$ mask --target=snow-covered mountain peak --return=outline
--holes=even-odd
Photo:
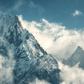
[[[4,81],[4,84],[30,84],[28,83],[36,79],[37,78],[41,80],[45,80],[51,83],[52,84],[59,84],[59,73],[58,64],[56,60],[50,55],[39,45],[37,41],[31,33],[30,33],[25,29],[23,29],[17,16],[14,16],[3,14],[1,15],[0,16],[0,40],[1,38],[0,43],[0,51],[1,57],[5,58],[7,60],[3,60],[5,66],[2,67],[2,69],[3,75],[1,80],[0,78],[0,84],[2,84]],[[8,71],[9,69],[10,68],[12,73],[8,74],[4,73],[4,70],[6,71],[6,70]],[[8,77],[3,79],[4,74]],[[9,66],[9,68],[5,67],[6,65]],[[3,53],[7,53],[7,55],[5,54],[1,54]],[[2,61],[1,64],[0,66],[2,66]],[[7,61],[11,60],[10,61],[10,62]],[[11,78],[13,79],[9,80]],[[3,70],[4,67],[5,69]],[[8,76],[10,76],[11,74],[11,77]],[[4,52],[3,50],[4,48]],[[11,55],[10,53],[11,51]],[[8,78],[8,81],[7,80]]]

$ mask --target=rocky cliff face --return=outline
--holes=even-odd
[[[36,40],[32,34],[31,34],[26,30],[22,28],[20,21],[19,21],[17,16],[12,16],[3,14],[1,15],[0,16],[0,60],[3,60],[0,63],[1,68],[0,66],[1,72],[2,74],[0,76],[0,84],[28,84],[36,78],[40,79],[41,80],[45,80],[52,84],[59,84],[59,73],[58,64],[57,62],[51,55],[47,54],[47,52],[43,50]]]

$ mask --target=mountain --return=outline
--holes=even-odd
[[[59,74],[60,70],[59,70],[57,61],[50,55],[39,45],[37,41],[32,34],[27,31],[27,30],[22,28],[21,24],[17,16],[13,16],[4,14],[1,14],[0,17],[0,61],[1,59],[0,66],[0,73],[1,71],[0,80],[0,84],[28,84],[37,78],[40,80],[44,80],[47,81],[52,84],[59,84]]]
[[[84,60],[83,62],[84,58],[84,50],[79,46],[78,46],[74,53],[71,55],[73,56],[71,56],[66,60],[63,61],[63,63],[68,65],[73,66],[77,64],[78,63],[79,63],[79,67],[84,68]]]

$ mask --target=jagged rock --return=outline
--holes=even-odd
[[[1,68],[5,67],[5,73],[6,72],[4,76],[3,74],[4,81],[0,79],[1,80],[0,84],[30,84],[28,83],[32,81],[35,80],[35,78],[37,78],[41,80],[45,80],[51,83],[52,84],[59,84],[59,73],[58,64],[57,62],[51,55],[47,54],[47,52],[42,49],[40,45],[39,45],[37,41],[32,34],[31,34],[26,30],[22,28],[20,21],[19,21],[17,16],[12,16],[3,14],[1,15],[0,16],[0,54],[2,54],[1,58],[2,57],[6,59],[3,62],[6,60],[8,61],[4,63],[5,66],[4,66]],[[11,77],[8,73],[8,76],[6,71],[9,67],[11,70]],[[6,77],[4,78],[5,75],[6,75]],[[9,66],[6,66],[7,65]],[[3,73],[3,70],[2,71]]]

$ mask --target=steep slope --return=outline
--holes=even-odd
[[[84,60],[83,62],[84,58],[84,50],[80,47],[78,46],[74,53],[73,52],[72,56],[69,57],[68,60],[65,60],[62,62],[71,66],[73,66],[77,64],[78,63],[79,63],[79,67],[84,68]]]
[[[34,36],[31,34],[27,30],[25,30],[22,28],[20,21],[19,21],[17,16],[10,16],[10,15],[5,15],[5,14],[0,15],[0,54],[2,55],[0,57],[2,57],[6,59],[3,62],[5,66],[2,67],[2,68],[4,67],[6,69],[4,69],[6,73],[7,69],[9,67],[9,68],[11,68],[11,72],[12,72],[11,76],[10,75],[8,76],[7,73],[4,74],[2,77],[2,79],[0,79],[1,81],[0,84],[29,84],[29,82],[30,82],[36,79],[35,78],[41,79],[40,80],[45,80],[51,83],[51,84],[59,84],[59,69],[58,69],[58,64],[57,61],[52,56],[47,54],[47,52],[45,51],[40,46],[37,41],[35,40]],[[7,76],[7,78],[4,78],[4,80],[2,80],[5,74]],[[5,67],[8,64],[9,65],[8,67]],[[8,79],[12,78],[12,81]],[[3,72],[3,69],[2,69],[2,72]],[[6,60],[7,60],[7,63]],[[8,70],[10,71],[9,69]],[[10,60],[10,62],[9,61]],[[10,76],[10,78],[9,77]],[[5,63],[4,63],[5,62]],[[2,65],[2,64],[1,64]],[[7,81],[8,80],[8,81]]]

